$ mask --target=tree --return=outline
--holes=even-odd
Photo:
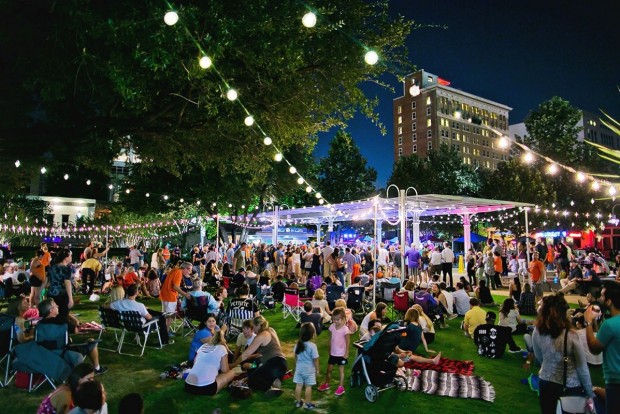
[[[367,166],[367,161],[361,154],[360,148],[355,144],[349,133],[339,130],[331,142],[327,157],[320,160],[320,173],[319,184],[323,197],[330,202],[337,203],[362,199],[372,196],[375,191],[375,182],[377,178],[377,172],[374,168]]]
[[[446,144],[442,144],[438,149],[431,150],[426,159],[421,159],[415,154],[399,158],[394,165],[392,174],[388,181],[388,185],[395,184],[401,189],[405,189],[410,186],[414,186],[419,194],[445,194],[469,196],[476,196],[479,192],[482,185],[481,173],[467,165],[463,163],[458,151]]]
[[[577,151],[577,135],[583,128],[577,125],[582,116],[581,111],[570,105],[569,101],[556,96],[540,104],[538,108],[526,117],[525,122],[528,136],[524,137],[524,142],[534,150],[555,160],[561,160],[568,165],[581,164],[581,151]]]
[[[519,160],[514,158],[506,162],[501,162],[497,164],[497,169],[491,172],[486,179],[481,192],[481,196],[488,199],[513,200],[523,202],[527,202],[539,205],[544,205],[552,203],[556,201],[556,195],[550,187],[548,183],[548,179],[541,174],[541,166],[533,165],[525,165]]]
[[[266,133],[283,153],[300,147],[305,154],[312,151],[317,133],[343,124],[359,111],[374,119],[373,104],[360,89],[360,81],[375,81],[389,66],[363,63],[364,46],[377,50],[384,61],[390,61],[389,69],[401,75],[412,70],[403,44],[413,25],[409,20],[389,17],[387,0],[331,0],[313,4],[319,17],[316,28],[303,28],[300,18],[308,9],[297,0],[240,2],[187,0],[178,5],[179,23],[169,28],[161,21],[167,4],[158,0],[93,2],[82,0],[29,0],[5,4],[4,36],[0,36],[0,47],[3,51],[0,81],[3,98],[0,105],[4,121],[0,134],[2,170],[15,176],[6,178],[12,192],[25,186],[44,158],[51,171],[61,171],[67,166],[78,165],[103,172],[109,171],[110,161],[121,149],[131,149],[140,157],[142,169],[164,168],[178,178],[195,165],[229,173],[245,173],[263,185],[273,167],[273,148],[262,143]],[[243,106],[225,99],[229,85],[238,91]],[[204,52],[212,58],[213,67],[204,71],[198,63]],[[248,110],[257,122],[251,127],[243,125]],[[16,159],[22,160],[22,169],[12,168]]]

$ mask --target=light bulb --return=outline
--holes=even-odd
[[[231,101],[233,101],[237,99],[238,95],[237,91],[233,89],[229,89],[227,92],[227,98]]]
[[[68,174],[64,174],[63,178],[65,179],[63,180],[68,180],[69,179],[69,175]]]
[[[615,186],[610,186],[608,191],[611,196],[612,194],[612,196],[616,194],[616,190]]]
[[[499,138],[498,143],[499,148],[504,149],[508,147],[509,146],[509,142],[507,138],[504,136],[503,136]]]
[[[201,203],[201,201],[199,200],[195,203],[198,205],[202,204]]]
[[[164,200],[168,200],[170,198],[166,195],[163,196]]]
[[[86,185],[91,185],[91,180],[87,180],[86,183]]]
[[[272,144],[272,139],[269,137],[265,137],[263,141],[266,146],[268,146]]]
[[[322,204],[320,205],[324,204],[325,200],[321,198],[320,200],[319,198],[319,204]]]
[[[150,197],[150,193],[146,193],[145,195],[147,198]]]
[[[549,174],[556,174],[558,172],[558,168],[556,164],[550,164],[547,170]]]
[[[300,176],[297,180],[298,184],[300,184],[300,185],[304,183],[304,179],[301,177]]]
[[[378,54],[374,51],[371,50],[366,53],[364,57],[365,62],[369,65],[374,65],[378,62],[379,58]]]
[[[293,166],[292,165],[289,169],[289,171],[291,174],[295,174],[297,171],[295,167]]]
[[[212,64],[212,61],[208,56],[204,56],[200,58],[199,63],[199,64],[201,68],[205,69],[209,68]]]
[[[591,186],[593,190],[598,191],[600,189],[600,185],[598,181],[594,181]]]
[[[534,157],[532,153],[530,152],[526,152],[523,157],[524,162],[529,163],[531,163],[533,161]]]
[[[41,174],[45,174],[47,171],[48,170],[44,167],[43,166],[40,170]]]
[[[586,176],[582,172],[578,172],[576,175],[576,178],[578,182],[584,182],[586,180]]]
[[[322,196],[320,192],[318,192],[314,195],[317,196],[315,197],[319,199],[323,197]]]
[[[164,21],[167,25],[172,26],[178,22],[179,18],[178,14],[174,11],[168,11],[164,16]]]
[[[244,120],[244,124],[249,127],[250,125],[251,127],[254,123],[254,118],[251,116],[247,116]]]
[[[307,12],[302,18],[302,25],[308,28],[311,28],[315,26],[317,21],[317,18],[315,14],[311,12]]]
[[[19,160],[16,160],[15,163],[14,162],[16,168],[19,168],[21,164]]]
[[[184,199],[182,198],[178,201],[180,201],[180,203],[184,203]]]
[[[283,155],[280,153],[276,153],[274,157],[275,161],[279,162],[283,159]]]
[[[307,186],[306,188],[306,192],[308,193],[312,192],[312,188],[311,186]]]
[[[113,189],[113,185],[111,183],[109,186],[108,184],[108,188],[111,190]]]

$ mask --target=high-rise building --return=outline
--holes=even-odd
[[[511,107],[450,87],[450,82],[426,71],[421,70],[407,76],[403,82],[404,90],[403,95],[393,100],[394,152],[395,160],[402,156],[416,154],[421,157],[426,157],[429,151],[445,143],[457,149],[465,164],[491,169],[495,169],[498,162],[508,159],[508,149],[498,147],[497,141],[498,135],[494,130],[504,135],[508,135],[508,118]]]
[[[612,149],[620,149],[620,136],[616,134],[609,128],[602,123],[599,117],[585,110],[581,110],[582,115],[576,126],[582,127],[582,129],[577,136],[577,141],[582,142],[585,140],[592,142],[597,143]],[[524,122],[515,124],[509,126],[510,137],[514,140],[517,136],[524,137],[528,133]]]

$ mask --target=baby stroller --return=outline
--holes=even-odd
[[[376,334],[371,340],[365,343],[356,342],[354,344],[358,351],[358,355],[353,364],[351,379],[351,387],[360,386],[365,382],[367,384],[364,392],[366,399],[370,402],[374,402],[378,399],[379,393],[391,388],[396,388],[401,391],[406,391],[408,386],[407,380],[403,375],[399,375],[397,366],[389,360],[394,359],[393,352],[395,348],[400,342],[404,334],[406,334],[406,328],[392,323],[381,332]]]
[[[275,307],[275,300],[271,291],[271,287],[267,285],[263,285],[258,288],[257,287],[256,298],[259,304],[259,310],[262,312],[269,310],[274,311]]]

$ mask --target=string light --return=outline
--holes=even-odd
[[[556,174],[558,171],[558,166],[555,164],[550,164],[547,170],[548,173],[552,175]]]
[[[523,156],[523,161],[527,163],[532,163],[534,159],[534,155],[530,152],[528,150]]]
[[[251,116],[247,116],[244,120],[244,124],[249,127],[253,125],[254,123],[254,118]]]
[[[178,22],[179,18],[178,14],[174,11],[168,11],[164,16],[164,21],[168,26],[172,26],[176,24]]]
[[[576,175],[576,177],[577,181],[581,183],[585,181],[586,180],[586,176],[582,172],[578,172]]]
[[[315,14],[311,12],[307,12],[302,18],[302,24],[307,28],[311,28],[315,26],[317,21],[317,18]]]
[[[231,88],[231,89],[228,90],[226,95],[228,100],[233,101],[234,101],[238,98],[238,94],[236,90]]]
[[[304,181],[303,177],[299,177],[297,180],[298,184],[300,184],[300,185],[304,183]]]
[[[19,160],[16,160],[14,164],[16,168],[19,168],[21,164]]]
[[[41,174],[45,174],[47,171],[48,170],[44,167],[43,166],[40,170]]]
[[[273,142],[271,138],[267,136],[268,137],[265,137],[263,141],[264,143],[264,145],[268,146],[272,144]]]
[[[364,57],[365,62],[369,65],[374,65],[378,62],[379,58],[378,54],[375,51],[371,50],[367,52]]]
[[[65,179],[63,180],[68,180],[69,179],[69,175],[68,174],[64,174],[63,178]]]
[[[283,157],[284,156],[280,153],[276,153],[274,156],[275,161],[279,162],[282,161]]]
[[[86,180],[86,185],[90,186],[92,182],[91,182],[90,178],[89,180]]]
[[[206,69],[210,68],[212,64],[212,60],[207,56],[204,56],[200,58],[199,63],[200,67],[204,69]]]
[[[297,170],[296,167],[292,166],[290,166],[289,171],[292,174],[296,174]]]

